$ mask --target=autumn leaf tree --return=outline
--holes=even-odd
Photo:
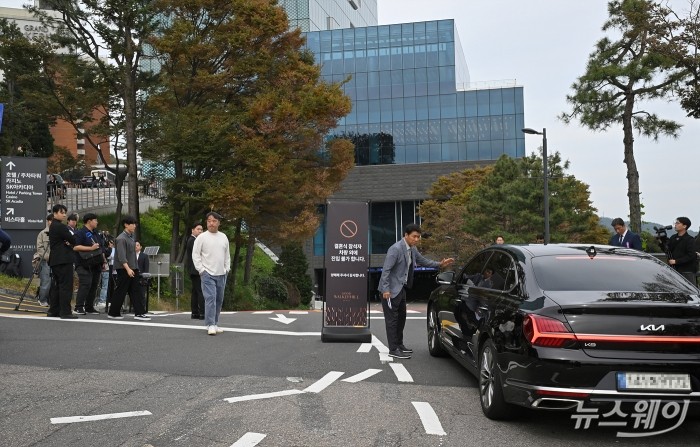
[[[353,145],[344,139],[325,140],[325,136],[350,109],[351,104],[338,85],[323,83],[312,56],[303,49],[304,42],[299,30],[289,31],[285,10],[268,0],[159,0],[157,5],[168,19],[150,42],[159,60],[161,89],[148,96],[149,114],[147,157],[174,164],[176,177],[168,184],[168,201],[173,213],[174,244],[170,253],[182,253],[182,238],[177,236],[182,220],[189,222],[213,208],[235,223],[236,233],[247,237],[235,237],[236,254],[243,244],[247,249],[245,280],[249,280],[253,249],[257,238],[272,242],[300,240],[312,234],[318,224],[317,206],[337,188],[353,164]]]
[[[678,86],[680,81],[687,76],[686,70],[673,55],[675,50],[672,37],[678,26],[678,22],[672,19],[671,9],[649,0],[616,0],[608,3],[609,18],[601,29],[615,37],[605,37],[597,43],[594,51],[589,57],[585,73],[572,86],[573,92],[566,98],[572,107],[571,111],[560,116],[563,121],[569,123],[576,119],[585,127],[595,131],[606,131],[617,124],[622,126],[624,154],[623,161],[626,166],[630,223],[633,232],[641,232],[641,210],[639,176],[634,153],[634,132],[657,141],[660,136],[677,137],[681,126],[677,122],[660,117],[656,114],[643,108],[644,101],[668,97]]]

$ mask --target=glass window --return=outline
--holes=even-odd
[[[391,98],[392,84],[391,75],[391,71],[380,71],[380,98]]]
[[[311,32],[306,34],[306,47],[310,50],[315,54],[321,53],[320,44],[320,36],[318,32]]]
[[[367,37],[366,35],[367,48],[378,48],[378,40],[377,29],[376,25],[371,27],[367,27]]]
[[[494,160],[499,158],[504,152],[504,144],[503,140],[491,140],[491,155]]]
[[[379,69],[387,71],[391,69],[390,48],[379,48]]]
[[[414,41],[414,23],[406,23],[401,25],[401,30],[402,34],[401,39],[403,45],[413,45]]]
[[[407,144],[405,147],[405,163],[409,164],[412,163],[417,163],[417,145],[413,144]]]
[[[331,53],[322,53],[321,56],[321,75],[325,77],[333,75],[332,74],[332,66]]]
[[[465,111],[465,107],[464,100],[465,98],[463,92],[456,92],[455,97],[456,95],[456,109],[457,117],[462,118],[466,116]]]
[[[354,103],[354,112],[356,116],[356,124],[364,124],[368,122],[368,101],[364,100],[359,100]]]
[[[433,162],[440,162],[445,160],[442,160],[442,145],[440,144],[431,144],[429,145],[430,155],[430,161]]]
[[[442,161],[459,161],[459,145],[455,141],[451,143],[442,143]]]
[[[453,67],[438,67],[439,75],[440,88],[440,93],[455,93],[456,89],[455,73]]]
[[[379,48],[388,48],[390,45],[390,26],[378,26],[378,44]]]
[[[381,112],[381,116],[380,118],[382,123],[391,122],[392,120],[392,101],[390,100],[383,100],[385,101],[380,101]]]
[[[413,121],[417,119],[417,114],[415,97],[404,97],[404,112],[406,121]]]
[[[492,253],[491,251],[486,251],[478,254],[472,259],[469,261],[458,279],[459,283],[463,284],[474,285],[479,280],[485,266]]]
[[[378,99],[379,95],[380,77],[379,72],[375,71],[367,72],[367,94],[369,99]]]
[[[503,125],[503,117],[499,115],[492,115],[490,118],[491,137],[490,138],[494,140],[501,140],[504,138]]]
[[[415,73],[413,69],[404,69],[403,72],[403,82],[404,96],[415,96]]]
[[[438,43],[439,38],[438,37],[438,30],[436,21],[431,21],[429,22],[425,22],[426,30],[425,34],[426,36],[426,42],[430,44],[431,43]]]
[[[457,119],[441,119],[441,128],[442,142],[458,142],[458,130]]]
[[[505,290],[507,291],[512,289],[516,282],[516,272],[515,263],[509,255],[500,251],[495,251],[493,255],[489,260],[487,264],[486,270],[490,270],[490,277],[486,278],[480,286],[489,288],[501,291]],[[486,271],[484,276],[488,275]]]
[[[417,120],[426,120],[429,118],[428,109],[428,101],[427,96],[416,97],[416,108]]]
[[[416,121],[408,121],[404,122],[405,134],[406,145],[415,145],[417,142],[416,125]]]
[[[400,228],[400,233],[403,234],[403,229],[406,225],[419,222],[416,214],[415,205],[414,201],[400,201],[401,211],[401,220],[398,224],[398,228]]]
[[[401,24],[393,24],[389,26],[390,30],[390,45],[393,47],[397,47],[402,44],[401,40],[402,34],[402,28]]]
[[[350,28],[342,29],[343,33],[343,49],[347,51],[355,49],[354,48],[354,35],[355,37],[354,29]]]
[[[426,67],[427,60],[426,53],[426,44],[414,45],[414,50],[415,68],[421,68]]]
[[[447,95],[440,95],[441,114],[441,118],[454,118],[458,115],[456,114],[457,102],[457,94],[449,94]]]
[[[430,161],[429,156],[430,158],[429,145],[427,144],[418,144],[417,147],[417,163],[426,163]]]
[[[366,50],[361,49],[359,50],[355,50],[355,72],[367,72],[367,57]]]
[[[323,52],[330,52],[331,50],[331,32],[325,31],[327,32],[321,32],[320,35],[320,51]]]
[[[414,31],[414,39],[416,45],[420,45],[425,44],[426,40],[426,33],[425,22],[419,22],[413,23]]]
[[[503,114],[515,114],[515,96],[514,89],[502,89],[503,110]]]
[[[503,118],[503,138],[508,139],[513,139],[517,137],[517,133],[518,129],[516,128],[515,121],[515,115],[505,115],[501,118]]]
[[[335,52],[340,51],[343,49],[343,30],[341,29],[331,30],[331,38],[332,40],[331,51]]]
[[[439,44],[435,43],[426,45],[426,63],[427,67],[438,67],[439,63]]]
[[[403,64],[402,47],[393,47],[390,49],[391,67],[392,70],[399,70],[403,68]]]
[[[397,241],[396,230],[396,214],[394,202],[370,202],[370,242],[372,254],[385,254],[391,246]]]
[[[479,149],[478,142],[468,142],[466,143],[467,151],[467,160],[479,160]]]
[[[521,86],[520,88],[518,88],[514,89],[515,101],[515,112],[516,114],[520,114],[524,113],[523,94],[523,90]]]
[[[332,52],[332,74],[344,74],[344,65],[343,56],[342,52]]]
[[[391,101],[393,113],[393,121],[404,121],[405,117],[403,99],[405,98],[399,97],[394,97]]]
[[[490,114],[495,115],[502,115],[503,111],[502,102],[503,102],[502,93],[500,89],[493,89],[489,91],[490,103]]]
[[[477,100],[477,96],[476,91],[469,91],[465,93],[464,97],[465,105],[465,117],[474,117],[478,116]]]
[[[441,105],[440,100],[441,100],[440,96],[428,96],[428,112],[429,110],[428,119],[441,119]]]
[[[367,71],[379,71],[379,56],[378,49],[367,49]]]
[[[428,90],[428,95],[438,95],[440,92],[440,76],[439,67],[436,66],[427,68]]]
[[[516,146],[516,140],[514,139],[507,139],[505,140],[504,141],[504,153],[509,156],[515,158],[517,153]]]
[[[355,40],[354,49],[365,49],[367,40],[367,29],[363,27],[359,28],[354,28],[355,34]]]
[[[402,49],[403,56],[402,57],[402,67],[405,68],[413,68],[414,66],[414,55],[413,50],[414,50],[412,46],[403,46]]]
[[[486,116],[490,115],[490,98],[488,90],[477,90],[477,104],[478,116]]]
[[[481,117],[477,118],[478,127],[479,135],[479,141],[491,140],[490,117],[486,116],[487,117]]]
[[[415,87],[416,85],[415,91],[416,96],[423,96],[427,95],[428,91],[427,84],[428,86],[427,69],[423,68],[416,68],[414,73],[415,75]]]
[[[492,159],[491,148],[491,141],[489,140],[487,141],[480,141],[478,142],[479,150],[479,160],[490,160]]]
[[[361,100],[367,100],[367,73],[360,72],[354,74],[353,77],[355,92],[355,96],[352,101]]]
[[[416,123],[416,137],[417,143],[422,144],[428,144],[430,141],[430,129],[428,120],[417,120]],[[424,160],[427,161],[429,160]]]
[[[473,118],[465,118],[466,132],[466,141],[478,141],[479,137],[478,118],[471,117]]]
[[[394,163],[397,164],[405,164],[406,149],[407,148],[403,145],[396,144],[394,148],[395,155],[394,156]]]
[[[392,94],[391,96],[395,98],[403,96],[403,74],[402,70],[391,70],[391,80]]]
[[[344,65],[344,69],[343,73],[353,73],[356,71],[355,66],[355,62],[354,51],[345,51],[344,53],[343,51]]]
[[[437,120],[429,120],[430,144],[431,143],[442,143],[441,132],[441,122],[438,118]]]
[[[379,123],[381,118],[380,111],[380,100],[377,99],[375,100],[372,99],[368,101],[369,108],[368,123],[372,124],[373,123]]]
[[[438,26],[439,40],[441,42],[454,42],[454,21],[450,19],[451,20],[442,20],[438,22]]]
[[[404,121],[396,121],[392,123],[392,136],[393,134],[395,144],[400,145],[405,145],[406,143],[404,135]],[[395,108],[393,113],[397,113]]]
[[[452,70],[455,70],[455,49],[454,42],[450,42],[448,43],[440,43],[438,64],[441,66],[451,67]]]
[[[524,157],[525,155],[525,145],[524,138],[517,138],[516,141],[516,157]]]

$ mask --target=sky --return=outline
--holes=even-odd
[[[590,186],[591,199],[600,216],[628,220],[629,212],[621,127],[615,127],[603,133],[594,132],[579,126],[577,122],[567,125],[558,119],[559,114],[570,110],[565,97],[571,92],[570,85],[584,73],[587,60],[596,42],[604,36],[601,28],[607,17],[607,1],[603,0],[425,0],[378,0],[379,24],[386,24],[445,19],[454,19],[468,65],[472,83],[513,79],[524,88],[525,108],[525,126],[539,130],[547,128],[548,152],[561,152],[563,159],[571,161],[569,173]],[[635,156],[640,177],[641,198],[645,221],[669,225],[679,216],[690,217],[693,231],[700,227],[700,149],[700,120],[688,119],[675,103],[657,102],[644,107],[664,118],[675,120],[684,125],[678,139],[663,137],[656,142],[639,135],[635,136]],[[539,135],[527,135],[526,150],[530,153],[538,150],[543,140]],[[27,0],[0,0],[0,7],[21,7]],[[670,5],[679,12],[687,8],[687,0],[670,0]]]
[[[547,128],[548,153],[560,152],[563,159],[570,161],[570,174],[589,185],[593,204],[601,217],[629,219],[626,170],[623,160],[622,126],[598,134],[582,127],[576,122],[566,125],[557,117],[570,109],[565,96],[571,93],[571,84],[584,73],[588,57],[604,34],[601,28],[607,17],[607,0],[433,0],[378,0],[379,24],[390,24],[453,18],[467,61],[472,82],[513,79],[524,88],[525,126],[539,130]],[[663,137],[657,142],[635,134],[635,156],[640,177],[641,198],[645,221],[669,225],[679,216],[690,217],[693,231],[700,227],[700,149],[700,120],[688,119],[678,105],[659,101],[644,108],[668,119],[673,119],[684,125],[677,140]],[[526,153],[538,151],[543,139],[538,135],[526,135]],[[670,5],[679,12],[687,9],[687,0],[671,0]]]

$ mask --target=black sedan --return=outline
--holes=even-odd
[[[645,399],[673,402],[686,402],[696,408],[700,400],[700,290],[664,263],[648,254],[625,248],[568,244],[544,245],[498,245],[479,251],[460,272],[445,272],[438,276],[439,286],[429,298],[427,331],[429,350],[433,356],[449,354],[477,377],[483,413],[491,419],[505,419],[513,416],[519,406],[538,409],[569,410],[590,406],[602,409],[621,402],[632,403]]]

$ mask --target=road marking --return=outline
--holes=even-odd
[[[426,318],[426,316],[419,316],[415,317],[406,317],[406,320],[425,320]],[[383,320],[386,318],[383,316],[375,316],[377,317],[370,316],[370,319],[373,320]]]
[[[118,320],[100,320],[83,318],[72,320],[63,320],[56,318],[37,317],[28,315],[8,315],[0,314],[0,318],[31,319],[38,321],[57,322],[57,321],[79,323],[104,324],[127,325],[181,329],[191,329],[205,331],[206,327],[202,325],[191,325],[147,322]],[[321,332],[298,332],[274,330],[267,330],[232,328],[225,328],[225,332],[233,332],[255,334],[278,335],[303,336],[312,336],[321,337]]]
[[[446,434],[436,414],[429,403],[425,402],[412,402],[412,403],[418,414],[424,427],[426,434],[430,434],[442,436]]]
[[[60,424],[80,422],[84,422],[131,417],[152,415],[149,411],[134,411],[132,412],[128,412],[107,414],[88,416],[79,416],[65,417],[51,418],[50,420],[52,424]]]
[[[240,402],[245,401],[265,399],[285,396],[299,394],[301,394],[305,391],[301,390],[294,389],[292,390],[287,390],[283,391],[251,395],[234,397],[230,398],[225,398],[224,400],[230,403]]]
[[[347,378],[341,380],[343,381],[351,383],[356,383],[360,381],[364,380],[382,371],[379,369],[368,369],[363,372]]]
[[[403,364],[397,363],[391,363],[390,366],[394,372],[399,382],[414,382],[412,377]]]
[[[229,447],[253,447],[255,446],[266,437],[266,434],[257,433],[251,432],[246,433],[246,434],[233,444]]]
[[[384,311],[376,310],[370,310],[369,314],[382,314],[383,312]]]
[[[372,348],[372,344],[370,343],[362,343],[358,349],[357,352],[364,352],[362,353],[370,352]]]
[[[254,311],[256,312],[252,312],[252,314],[271,314],[274,312],[272,311]]]
[[[293,310],[288,312],[290,313],[288,314],[301,315],[308,315],[308,311],[297,311]]]
[[[376,347],[379,353],[379,359],[381,363],[393,362],[393,358],[388,355],[389,350],[377,337],[373,335],[372,338],[372,346]]]
[[[277,321],[285,324],[286,325],[290,324],[296,320],[296,318],[289,318],[283,314],[276,314],[276,317],[270,317],[271,320]]]
[[[323,377],[313,384],[303,390],[304,392],[319,393],[320,392],[330,385],[344,374],[344,372],[335,371],[331,371]]]
[[[238,313],[237,311],[221,311],[220,314],[223,315],[230,315]]]
[[[408,310],[406,311],[408,315],[408,313],[421,313],[420,311],[412,310]]]

